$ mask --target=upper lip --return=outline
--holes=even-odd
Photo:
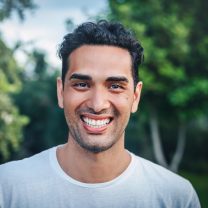
[[[83,113],[82,112],[81,117],[87,117],[91,119],[98,120],[108,119],[112,120],[113,118],[113,116],[107,114],[99,115],[87,113]]]

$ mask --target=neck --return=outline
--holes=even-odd
[[[61,147],[57,148],[57,156],[59,163],[62,168],[68,175],[77,180],[81,182],[88,183],[99,183],[106,182],[112,180],[118,176],[127,168],[129,164],[131,159],[129,154],[124,148],[124,139],[121,139],[108,150],[98,153],[92,153],[87,151],[83,149],[71,138],[66,144]]]

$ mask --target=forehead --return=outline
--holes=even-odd
[[[78,48],[71,53],[69,57],[69,65],[68,74],[77,73],[82,73],[91,75],[91,76],[96,78],[100,77],[117,76],[128,76],[126,77],[132,76],[131,67],[132,69],[131,57],[128,51],[128,50],[121,48],[113,46],[87,45],[85,45]]]

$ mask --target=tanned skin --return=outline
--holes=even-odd
[[[70,130],[67,143],[57,148],[57,157],[60,165],[67,174],[78,181],[86,183],[100,183],[109,181],[120,175],[128,166],[131,160],[129,153],[125,149],[124,145],[125,135],[125,129],[129,120],[130,114],[136,112],[140,98],[142,86],[142,82],[138,82],[135,88],[133,82],[131,57],[128,51],[119,47],[111,46],[84,45],[72,52],[68,58],[70,64],[63,84],[61,78],[57,78],[57,90],[59,106],[64,109],[66,120]]]

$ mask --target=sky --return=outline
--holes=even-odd
[[[0,24],[0,31],[2,31],[2,36],[6,43],[12,48],[19,39],[25,43],[25,47],[28,52],[32,48],[36,48],[42,50],[47,53],[47,61],[55,67],[60,67],[60,61],[57,55],[57,49],[62,40],[64,35],[67,33],[65,23],[66,19],[70,17],[76,25],[88,20],[89,20],[89,15],[91,16],[99,13],[103,11],[107,8],[107,0],[59,0],[61,1],[53,0],[34,0],[34,2],[38,7],[34,12],[27,11],[23,22],[20,21],[16,14],[13,14],[11,19],[7,20]],[[20,64],[24,64],[25,58],[24,53],[20,51],[16,53],[16,58]]]

